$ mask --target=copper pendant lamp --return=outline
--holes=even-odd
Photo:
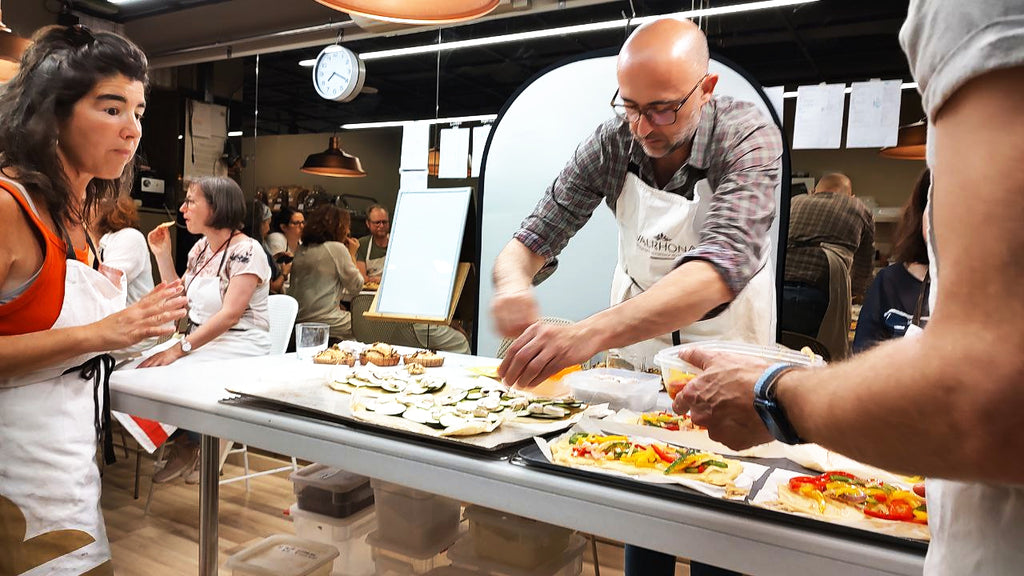
[[[20,37],[13,33],[10,28],[3,24],[2,17],[2,8],[0,8],[0,83],[4,83],[8,81],[16,75],[19,69],[21,57],[25,50],[29,46],[30,41]]]
[[[924,160],[926,156],[927,128],[926,122],[922,120],[913,124],[907,125],[899,128],[897,146],[882,148],[879,153],[882,157],[907,160]]]
[[[340,139],[336,136],[332,136],[327,150],[309,155],[302,167],[301,171],[312,174],[335,177],[363,177],[367,174],[363,169],[358,158],[346,152],[340,148]]]
[[[485,15],[495,9],[501,0],[315,0],[319,3],[328,7],[351,14],[355,14],[371,18],[408,24],[421,24],[425,25],[450,23],[470,20]]]

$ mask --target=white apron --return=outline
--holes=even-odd
[[[229,359],[247,356],[257,356],[269,354],[271,344],[268,330],[250,329],[245,330],[229,329],[213,340],[198,348],[176,362],[190,362]],[[194,326],[198,326],[206,322],[222,308],[219,275],[215,277],[195,277],[189,283],[187,293],[190,319]]]
[[[709,209],[712,192],[705,179],[695,185],[693,200],[649,186],[634,174],[628,172],[615,209],[619,230],[618,261],[612,281],[611,304],[616,305],[646,290],[674,269],[679,257],[699,244],[699,233]],[[731,304],[718,316],[679,329],[681,343],[717,339],[766,344],[773,343],[776,308],[773,270],[769,263],[770,247],[766,245],[759,270]],[[673,345],[673,339],[671,333],[623,348],[623,356],[638,368],[653,366],[653,357],[660,350]]]
[[[371,259],[370,256],[374,243],[372,234],[369,239],[364,260],[366,265],[367,277],[380,276],[382,273],[384,268],[386,257],[383,257]]]
[[[100,478],[95,459],[97,447],[96,419],[104,399],[104,393],[96,394],[94,379],[82,378],[78,369],[62,374],[66,370],[87,360],[94,355],[83,355],[14,380],[25,383],[19,387],[0,389],[0,553],[0,573],[51,574],[113,574],[109,547],[100,509]],[[123,279],[118,287],[101,273],[75,260],[68,260],[62,309],[52,328],[73,327],[92,323],[124,308],[126,295]]]

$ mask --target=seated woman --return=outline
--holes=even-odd
[[[106,265],[122,271],[127,282],[127,305],[136,302],[153,289],[154,285],[150,255],[144,235],[138,230],[139,220],[137,209],[133,200],[125,195],[112,199],[107,199],[99,203],[88,229],[96,242],[101,261]]]
[[[270,268],[260,243],[239,231],[245,219],[245,202],[241,189],[232,179],[224,177],[204,177],[190,184],[181,208],[188,231],[203,236],[190,250],[184,280],[189,307],[189,328],[181,340],[169,348],[148,358],[140,364],[140,368],[168,365],[180,361],[197,362],[268,354],[270,350],[268,300]],[[192,432],[178,437],[175,443],[175,452],[164,468],[154,475],[153,482],[166,482],[184,473],[198,481],[199,437]],[[148,236],[150,247],[156,258],[161,278],[165,281],[178,279],[172,256],[169,232],[166,227],[157,227]]]
[[[273,217],[271,223],[271,231],[266,237],[266,242],[269,252],[274,256],[286,252],[292,255],[296,254],[301,240],[303,227],[305,223],[305,217],[302,212],[294,210],[286,206],[281,208]]]
[[[279,294],[284,293],[284,285],[286,276],[290,273],[290,260],[285,264],[278,264],[274,259],[266,242],[272,218],[271,210],[261,201],[255,200],[251,218],[251,225],[249,229],[253,238],[258,241],[264,250],[271,270],[271,277],[269,290],[271,294]]]
[[[113,33],[91,33],[83,27],[48,26],[36,32],[21,61],[19,73],[0,87],[0,312],[0,527],[0,574],[113,574],[109,545],[100,510],[100,476],[96,461],[98,438],[103,438],[105,460],[110,463],[114,453],[109,433],[109,407],[103,399],[112,362],[105,352],[131,346],[147,338],[172,334],[174,322],[185,313],[180,281],[161,285],[126,309],[122,273],[103,266],[90,246],[82,219],[98,199],[112,197],[132,183],[131,161],[139,143],[148,79],[146,57],[136,45]]]
[[[885,340],[905,335],[912,323],[922,327],[928,316],[928,273],[929,259],[926,242],[927,228],[925,212],[931,173],[926,169],[919,178],[912,194],[905,205],[895,238],[893,255],[895,263],[879,271],[867,293],[858,319],[853,348],[853,352],[862,352]]]
[[[345,296],[358,293],[363,283],[362,277],[354,263],[353,252],[358,243],[343,243],[348,237],[350,222],[350,213],[332,205],[324,205],[311,213],[302,234],[302,243],[292,264],[292,276],[289,294],[298,300],[299,307],[296,322],[321,322],[330,325],[330,339],[332,343],[352,338],[351,315],[339,305]]]

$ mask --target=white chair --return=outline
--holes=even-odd
[[[298,310],[298,301],[293,297],[281,294],[273,294],[268,297],[268,304],[271,344],[269,355],[283,355],[287,348]],[[237,444],[233,441],[221,439],[220,468],[222,470],[227,457],[232,454],[242,453],[244,474],[237,476],[220,480],[220,485],[238,481],[244,481],[247,493],[250,488],[249,479],[254,477],[288,471],[298,470],[298,465],[295,457],[291,457],[291,465],[258,472],[250,472],[247,448],[246,444]]]

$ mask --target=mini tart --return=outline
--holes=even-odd
[[[378,342],[368,348],[360,354],[360,360],[364,365],[372,363],[378,366],[382,366],[386,367],[395,366],[399,364],[401,357],[390,345]]]
[[[421,350],[415,352],[412,354],[404,356],[404,360],[406,364],[414,363],[419,364],[425,367],[439,367],[443,365],[444,361],[444,357],[432,351]]]
[[[421,375],[425,373],[425,367],[421,364],[413,362],[414,363],[410,363],[406,362],[405,367],[406,371],[411,375]]]
[[[335,348],[329,348],[317,354],[314,358],[314,363],[320,364],[341,365],[347,365],[351,367],[355,365],[356,359],[351,353]]]

